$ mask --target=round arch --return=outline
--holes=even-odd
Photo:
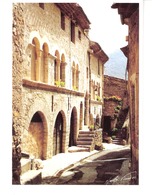
[[[77,125],[78,121],[77,111],[76,107],[73,107],[72,111],[71,112],[70,123],[70,127],[69,142],[69,148],[71,146],[75,146],[76,144],[78,129],[78,123]]]
[[[40,43],[37,37],[34,37],[32,40],[32,44],[33,44],[38,48],[40,49]]]
[[[21,143],[22,150],[23,152],[27,152],[28,153],[35,158],[39,158],[43,160],[45,160],[47,157],[47,143],[48,131],[46,119],[44,115],[41,111],[38,111],[34,113],[30,120],[29,127],[28,126],[28,131],[24,132],[22,139],[22,145]]]
[[[65,145],[66,141],[66,117],[64,111],[60,110],[62,111],[58,112],[57,116],[55,120],[54,126],[53,137],[53,155],[55,155],[59,153],[65,152],[66,150],[66,143]]]
[[[56,56],[59,61],[60,59],[60,54],[58,50],[55,51],[55,56]]]

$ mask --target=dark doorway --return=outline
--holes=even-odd
[[[103,131],[108,133],[109,135],[111,132],[111,117],[109,116],[104,116],[103,129]]]
[[[76,144],[76,139],[77,125],[77,115],[76,108],[73,108],[71,115],[70,124],[70,130],[69,143],[69,147],[77,145]]]
[[[59,114],[57,116],[54,128],[53,143],[53,155],[55,155],[62,152],[63,135],[63,118],[61,112],[59,112]]]
[[[70,132],[69,143],[69,147],[73,146],[74,144],[74,112],[72,111],[70,123]]]

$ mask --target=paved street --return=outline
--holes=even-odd
[[[128,148],[124,148],[122,149],[109,151],[104,154],[104,152],[100,152],[93,155],[77,163],[72,167],[68,169],[65,170],[59,174],[54,177],[46,178],[43,180],[42,184],[46,184],[67,185],[97,185],[103,185],[108,184],[106,185],[126,184],[130,184],[130,176],[129,174],[129,178],[122,182],[122,178],[126,175],[128,175],[130,171],[128,167],[130,158],[130,149]]]

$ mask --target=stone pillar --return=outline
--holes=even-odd
[[[95,131],[95,135],[94,139],[95,149],[98,150],[102,150],[103,148],[102,140],[103,142],[102,135],[102,129],[101,128],[96,130]]]
[[[65,62],[61,62],[61,81],[65,82],[65,66],[68,64]]]
[[[79,75],[80,71],[76,70],[76,86],[78,90],[79,88]]]
[[[85,113],[84,120],[84,124],[89,126],[89,95],[90,94],[86,93],[85,100]]]
[[[59,81],[60,81],[60,60],[58,58],[56,61],[56,71],[57,69],[56,74],[56,80]]]
[[[74,69],[74,87],[77,87],[76,82],[77,78],[76,77],[76,69]]]
[[[43,74],[44,77],[43,78],[45,83],[48,83],[48,54],[44,52],[44,76]]]
[[[80,119],[79,128],[81,131],[83,124],[83,103],[81,101],[80,106]]]
[[[40,50],[36,48],[36,56],[35,65],[36,77],[36,81],[40,81],[40,72],[41,58],[41,54]]]

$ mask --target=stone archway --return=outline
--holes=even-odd
[[[75,106],[72,110],[71,114],[70,123],[70,128],[69,143],[69,147],[74,146],[76,145],[77,133],[77,111]]]
[[[59,153],[65,152],[65,141],[66,135],[65,137],[66,127],[66,120],[65,115],[63,111],[60,111],[57,116],[55,122],[53,134],[53,155],[55,155]]]
[[[39,111],[37,111],[33,116],[31,119],[28,130],[23,136],[22,141],[22,151],[28,153],[29,153],[30,156],[34,156],[35,158],[39,158],[43,160],[46,159],[47,149],[47,135],[48,135],[47,131],[47,127],[46,120],[43,113]]]

